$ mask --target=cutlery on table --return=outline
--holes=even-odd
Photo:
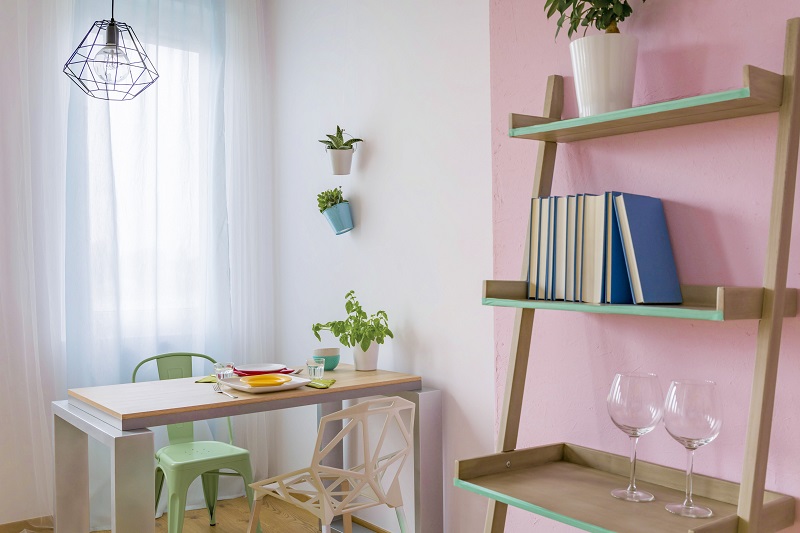
[[[217,382],[213,384],[213,389],[214,391],[225,395],[229,397],[234,399],[238,398],[238,397],[231,394],[223,390],[222,391],[221,385]]]

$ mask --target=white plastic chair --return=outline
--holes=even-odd
[[[264,499],[269,496],[288,502],[313,514],[321,521],[323,532],[329,532],[331,523],[335,517],[342,516],[346,533],[352,532],[352,512],[384,504],[396,510],[401,533],[407,532],[399,481],[399,474],[413,446],[413,423],[416,405],[397,396],[366,401],[321,418],[314,455],[308,468],[273,477],[250,485],[254,490],[254,504],[252,508],[248,532],[255,533],[259,523],[260,512]],[[323,465],[323,460],[351,433],[358,442],[358,465],[347,470]],[[330,442],[322,442],[326,425],[341,421],[343,427]]]

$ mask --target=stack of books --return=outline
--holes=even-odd
[[[607,192],[601,195],[587,194],[532,199],[530,226],[530,255],[528,279],[529,288],[528,297],[532,299],[596,303],[631,304],[679,304],[683,302],[661,199],[629,193]]]

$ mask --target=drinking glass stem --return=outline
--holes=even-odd
[[[687,460],[687,468],[685,490],[685,496],[684,507],[694,507],[692,499],[692,479],[693,465],[694,449],[687,448],[688,455]]]
[[[632,435],[631,440],[630,470],[630,474],[629,485],[627,491],[631,493],[636,491],[635,477],[636,455],[636,450],[639,437],[633,437]]]

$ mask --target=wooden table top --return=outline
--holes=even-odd
[[[316,389],[305,386],[295,389],[257,394],[227,389],[239,398],[233,399],[213,391],[213,383],[195,383],[201,376],[189,378],[120,384],[72,389],[68,389],[69,403],[94,415],[118,429],[129,430],[168,424],[258,412],[383,394],[422,389],[421,377],[397,372],[381,370],[369,371],[356,371],[352,365],[341,364],[333,371],[326,371],[324,377],[328,379],[335,379],[336,383],[327,389]]]

